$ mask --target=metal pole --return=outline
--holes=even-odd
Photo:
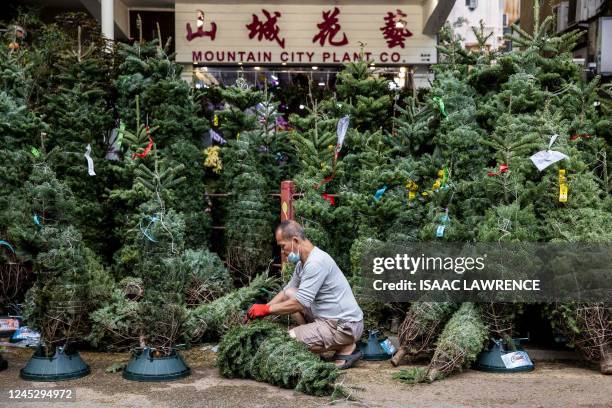
[[[105,38],[109,40],[114,40],[114,0],[101,0],[101,23],[102,33]]]

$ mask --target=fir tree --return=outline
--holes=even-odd
[[[267,194],[268,185],[258,165],[257,153],[261,144],[260,134],[256,131],[242,133],[240,138],[230,141],[229,146],[226,150],[226,159],[228,163],[223,176],[230,180],[228,184],[234,196],[227,208],[226,230],[227,250],[227,262],[236,280],[246,280],[268,267],[271,262],[272,256],[271,238],[273,233],[271,211]]]
[[[78,342],[88,333],[90,325],[89,313],[102,305],[108,300],[112,287],[112,281],[94,253],[84,245],[81,235],[70,223],[76,208],[76,203],[70,189],[63,183],[57,180],[47,163],[42,161],[35,164],[32,174],[24,188],[34,220],[40,249],[37,254],[34,266],[37,277],[35,285],[28,291],[24,317],[30,326],[41,332],[42,342],[48,354],[52,355],[56,347]]]
[[[111,215],[105,208],[107,181],[109,169],[105,157],[107,146],[103,137],[112,126],[111,110],[109,106],[110,94],[107,86],[110,72],[110,64],[95,48],[98,42],[83,42],[82,31],[79,25],[77,32],[77,39],[73,49],[65,50],[58,55],[57,62],[59,72],[48,80],[50,93],[45,97],[44,111],[51,129],[47,141],[47,148],[51,151],[57,148],[58,154],[52,156],[52,164],[59,177],[66,180],[77,200],[77,209],[73,222],[83,236],[88,246],[108,259],[110,254],[105,241],[100,238],[109,234],[107,227],[110,223]],[[90,174],[84,155],[88,148],[89,145],[94,175]]]
[[[339,373],[337,368],[331,363],[321,361],[319,357],[308,351],[304,345],[289,337],[286,331],[274,324],[263,322],[256,322],[245,326],[237,327],[225,335],[219,346],[219,355],[218,360],[221,374],[226,377],[233,378],[250,378],[313,395],[330,395],[334,390],[334,383]]]
[[[115,82],[118,93],[117,108],[120,118],[128,128],[136,128],[140,122],[148,127],[156,129],[155,142],[159,150],[159,154],[173,166],[185,165],[185,176],[189,178],[190,182],[175,187],[172,196],[167,198],[168,204],[183,215],[186,227],[186,245],[192,249],[208,241],[210,222],[209,214],[200,211],[204,204],[205,178],[205,170],[201,164],[201,137],[208,127],[205,119],[200,116],[200,108],[196,100],[194,92],[185,81],[180,78],[181,67],[172,60],[173,55],[168,54],[169,38],[165,46],[161,46],[161,37],[150,42],[137,41],[132,45],[120,44],[118,54],[120,60],[119,73]],[[139,99],[139,110],[134,117],[136,95]]]

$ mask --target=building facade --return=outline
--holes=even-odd
[[[585,72],[589,74],[599,74],[609,79],[612,74],[612,0],[558,0],[540,1],[539,12],[539,18],[541,22],[551,15],[553,19],[552,29],[559,34],[574,30],[585,32],[573,53],[576,62],[584,65]],[[533,33],[535,0],[521,0],[521,10],[520,25],[522,29],[529,33]]]
[[[452,26],[455,34],[467,48],[475,47],[479,44],[471,27],[479,27],[482,20],[486,33],[494,33],[487,41],[487,46],[493,49],[497,49],[505,45],[504,35],[507,27],[513,23],[518,17],[518,0],[457,0],[454,6],[448,17],[448,21]]]
[[[101,23],[104,35],[108,38],[122,40],[142,36],[148,40],[158,37],[158,28],[163,39],[173,36],[172,48],[176,53],[176,61],[184,66],[184,79],[202,84],[231,81],[239,73],[253,73],[255,79],[263,72],[271,72],[275,78],[281,73],[308,72],[320,85],[343,64],[361,58],[368,60],[374,69],[395,74],[399,85],[405,85],[409,76],[411,85],[417,88],[427,86],[430,78],[429,67],[437,62],[437,32],[447,19],[456,0],[339,0],[333,1],[311,0],[306,1],[290,0],[236,0],[210,1],[202,0],[49,0],[48,5],[84,8]]]

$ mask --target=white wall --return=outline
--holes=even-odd
[[[472,26],[479,26],[480,20],[484,20],[486,32],[493,32],[494,34],[487,43],[493,48],[497,48],[503,45],[503,26],[504,0],[477,0],[477,6],[474,10],[470,10],[466,4],[466,0],[456,0],[454,7],[448,17],[447,21],[453,25],[461,18],[469,20],[467,22],[463,22],[462,25],[453,27],[455,34],[464,39],[464,44],[468,46],[477,44],[477,40],[471,29]]]

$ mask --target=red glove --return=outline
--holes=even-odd
[[[270,306],[266,304],[255,304],[250,307],[250,308],[247,313],[247,316],[251,319],[259,318],[260,317],[264,317],[270,314]]]

